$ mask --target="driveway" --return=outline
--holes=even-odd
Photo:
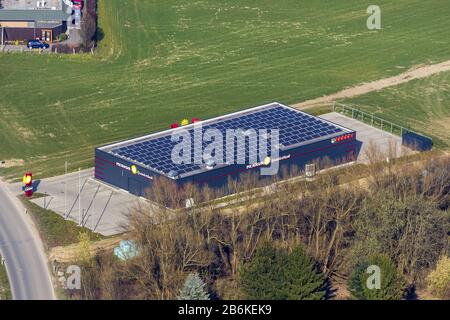
[[[357,132],[357,140],[361,142],[361,149],[358,155],[357,162],[366,164],[370,163],[370,153],[374,151],[370,149],[375,147],[378,153],[378,156],[382,156],[396,158],[414,153],[412,150],[402,146],[402,138],[390,133],[374,127],[336,112],[333,112],[321,115],[319,117],[355,131]]]
[[[33,53],[40,53],[47,54],[51,53],[51,47],[47,49],[45,49],[41,51],[38,49],[34,49],[30,50],[26,45],[4,45],[3,48],[0,46],[0,51],[8,53],[9,52],[14,52]]]
[[[50,178],[39,181],[37,188],[37,193],[45,193],[49,196],[31,200],[36,204],[42,207],[53,211],[65,218],[79,223],[81,220],[83,225],[91,230],[106,236],[116,235],[126,231],[128,224],[130,211],[141,204],[143,200],[122,190],[111,187],[101,183],[93,179],[94,173],[94,168],[81,171],[79,176],[78,172],[71,173],[64,175]],[[17,183],[8,185],[12,193],[21,194],[22,183]],[[77,197],[81,186],[81,198]]]
[[[75,28],[71,28],[70,30],[69,28],[69,36],[67,40],[63,42],[60,43],[63,44],[67,44],[67,45],[76,47],[82,44],[83,40],[81,36],[81,32],[80,30]]]

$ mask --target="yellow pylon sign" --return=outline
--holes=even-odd
[[[25,185],[29,185],[31,182],[32,177],[29,175],[24,175],[23,178],[23,182]]]

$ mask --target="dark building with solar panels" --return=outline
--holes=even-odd
[[[328,121],[278,103],[273,103],[242,111],[133,139],[112,144],[97,148],[95,152],[95,178],[105,183],[125,190],[139,196],[145,196],[157,179],[168,179],[181,188],[190,182],[202,186],[207,185],[212,188],[226,188],[230,179],[239,179],[247,172],[254,173],[263,184],[265,180],[273,181],[274,175],[279,179],[288,172],[304,173],[306,165],[327,160],[328,164],[336,165],[354,161],[359,151],[356,132]],[[269,175],[262,173],[265,167],[277,167],[278,170]],[[187,139],[184,143],[189,143],[189,147],[180,149],[181,135]],[[250,132],[256,132],[258,141],[254,141]],[[235,132],[235,139],[229,139],[229,132]],[[239,135],[244,136],[243,140],[239,140]],[[181,156],[185,161],[180,161]]]

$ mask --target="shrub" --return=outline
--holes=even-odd
[[[429,273],[426,279],[427,285],[430,292],[437,297],[441,298],[445,298],[450,296],[450,258],[446,256],[442,256],[438,261],[435,270]]]
[[[285,289],[288,300],[319,300],[324,299],[326,294],[325,283],[325,278],[323,274],[318,272],[314,263],[307,255],[301,246],[297,246],[288,257],[288,264],[284,267],[285,271],[284,274],[286,285]]]
[[[192,273],[188,275],[188,276],[183,287],[180,291],[178,296],[178,300],[209,300],[209,294],[204,290],[205,284],[197,273]]]
[[[60,34],[58,38],[59,42],[61,42],[67,40],[68,38],[67,34],[63,33],[61,34]]]
[[[396,266],[392,262],[389,257],[382,255],[374,255],[358,265],[349,277],[348,284],[350,292],[354,299],[365,300],[399,300],[404,296],[406,287],[406,282],[401,274],[397,270]],[[380,276],[379,280],[380,288],[372,288],[368,286],[372,279],[375,275],[368,268],[371,266],[379,267],[380,271]]]
[[[315,265],[301,247],[297,247],[289,254],[284,250],[278,250],[271,246],[266,244],[256,251],[254,258],[242,269],[240,281],[242,288],[248,299],[275,300],[316,300],[325,298],[324,276],[317,271]]]
[[[286,299],[283,293],[283,280],[281,276],[283,268],[287,261],[287,255],[282,251],[277,250],[271,246],[266,244],[257,250],[254,257],[248,264],[244,266],[241,272],[240,279],[242,289],[248,299],[255,300],[277,300]]]

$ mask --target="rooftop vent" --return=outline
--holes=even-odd
[[[206,167],[208,170],[212,170],[216,165],[216,163],[214,159],[209,159],[204,163],[206,163]]]
[[[36,7],[39,8],[45,8],[46,4],[46,2],[44,1],[37,1],[36,3]]]
[[[170,172],[169,170],[168,177],[172,179],[177,179],[179,175],[177,171],[173,170],[171,170]]]

